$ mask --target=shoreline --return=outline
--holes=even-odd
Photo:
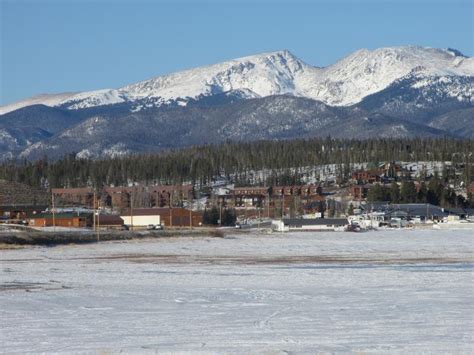
[[[203,228],[201,229],[171,229],[159,231],[101,231],[98,238],[96,231],[52,231],[26,230],[20,231],[16,230],[8,231],[3,231],[0,235],[0,250],[32,246],[47,246],[52,247],[60,245],[75,244],[87,244],[104,242],[109,241],[123,241],[128,240],[164,238],[181,237],[203,237],[224,238],[224,231],[214,228]]]

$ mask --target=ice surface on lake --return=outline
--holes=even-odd
[[[51,247],[38,247],[0,251],[1,268],[0,281],[0,343],[3,352],[74,352],[78,351],[147,352],[161,351],[244,352],[385,351],[413,352],[430,351],[454,353],[474,351],[473,236],[471,231],[385,231],[366,233],[302,233],[259,235],[237,234],[221,238],[176,238]]]

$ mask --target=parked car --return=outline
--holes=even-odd
[[[147,230],[161,230],[163,229],[162,225],[150,224],[147,226]]]

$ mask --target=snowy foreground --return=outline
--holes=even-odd
[[[0,251],[1,268],[0,279],[0,342],[2,352],[75,352],[79,351],[144,352],[189,351],[196,352],[312,352],[316,351],[345,352],[349,351],[416,352],[424,351],[469,353],[474,351],[474,305],[473,240],[472,231],[383,231],[366,233],[307,233],[255,235],[237,234],[221,238],[175,238],[52,247],[38,247]]]

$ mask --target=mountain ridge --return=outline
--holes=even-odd
[[[114,89],[104,89],[71,94],[50,95],[50,100],[35,100],[35,104],[43,104],[75,109],[122,103],[136,103],[132,109],[138,110],[165,105],[175,101],[183,105],[190,99],[236,90],[246,90],[249,98],[286,94],[318,100],[334,106],[347,106],[360,102],[366,96],[382,90],[392,83],[415,70],[431,75],[442,76],[474,76],[474,58],[466,57],[459,51],[451,49],[440,49],[418,46],[381,47],[374,50],[360,49],[326,67],[318,67],[307,64],[287,50],[267,52],[167,74]],[[19,107],[20,102],[0,107],[0,114],[4,114]],[[35,97],[24,100],[26,106]]]
[[[25,102],[26,106],[0,115],[0,160],[20,158],[36,159],[45,155],[56,159],[67,153],[75,153],[79,156],[97,158],[141,152],[151,152],[230,140],[237,141],[323,137],[369,139],[379,137],[441,137],[474,138],[474,100],[474,59],[463,55],[457,50],[413,47],[390,47],[373,50],[361,49],[330,66],[318,68],[305,63],[288,51],[269,52],[161,76],[115,89],[42,96],[50,106],[41,105],[41,96]]]

